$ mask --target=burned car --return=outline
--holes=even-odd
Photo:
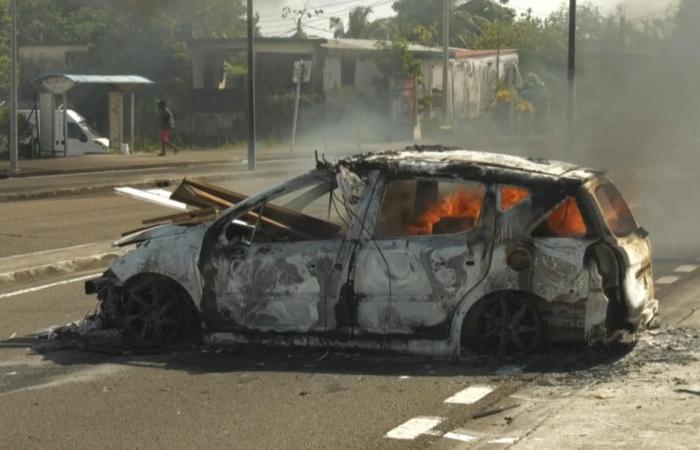
[[[499,353],[528,352],[548,341],[606,342],[626,331],[635,332],[647,326],[656,316],[650,242],[614,184],[601,172],[565,163],[435,147],[420,147],[340,159],[336,163],[318,162],[314,170],[250,198],[206,183],[185,180],[170,198],[199,209],[151,221],[159,225],[127,235],[117,245],[138,245],[133,251],[115,261],[102,278],[87,283],[86,292],[98,294],[103,324],[121,329],[128,340],[141,346],[169,343],[195,325],[209,342],[350,347],[435,355],[456,355],[473,350]]]

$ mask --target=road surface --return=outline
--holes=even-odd
[[[83,295],[83,281],[99,271],[77,273],[10,286],[0,290],[0,432],[3,448],[122,448],[351,449],[376,448],[402,449],[517,448],[690,448],[699,442],[700,398],[692,392],[700,382],[697,358],[699,337],[700,249],[687,248],[683,258],[654,261],[663,328],[640,337],[637,346],[606,349],[556,348],[524,360],[473,359],[460,361],[315,350],[277,350],[255,347],[228,349],[202,347],[193,341],[160,353],[140,354],[96,348],[86,351],[35,340],[31,335],[48,327],[78,320],[95,309],[95,299]],[[0,204],[0,257],[112,239],[125,230],[137,228],[142,220],[168,211],[109,194]],[[300,165],[259,177],[226,180],[226,186],[247,194],[303,169]]]

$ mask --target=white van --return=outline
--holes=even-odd
[[[102,137],[90,126],[85,118],[75,111],[68,109],[67,114],[68,120],[67,127],[68,147],[67,152],[67,156],[71,156],[87,154],[96,154],[107,153],[109,150],[109,139]],[[65,145],[63,124],[64,118],[64,114],[63,110],[56,110],[54,113],[54,150],[62,154]],[[28,123],[32,130],[32,140],[39,138],[39,129],[42,127],[36,127],[41,117],[35,111],[27,110],[18,111],[28,120]]]

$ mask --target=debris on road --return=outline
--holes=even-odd
[[[691,387],[675,389],[675,392],[682,393],[692,394],[695,395],[700,396],[700,386],[694,386],[692,387]]]

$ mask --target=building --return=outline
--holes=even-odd
[[[19,61],[21,69],[19,84],[20,88],[20,101],[23,107],[29,108],[33,106],[33,101],[34,91],[32,87],[31,80],[40,75],[51,73],[65,73],[72,67],[80,63],[87,53],[89,49],[88,45],[76,44],[62,44],[50,45],[22,45],[19,49]]]
[[[287,125],[293,108],[295,85],[292,79],[294,63],[299,60],[310,61],[312,65],[310,82],[304,85],[302,106],[306,109],[307,122],[344,120],[348,109],[391,115],[394,124],[413,126],[418,116],[428,118],[440,114],[443,98],[442,73],[443,52],[441,48],[410,45],[407,49],[421,67],[421,83],[404,79],[391,63],[390,43],[363,39],[281,38],[257,38],[256,43],[256,96],[263,135]],[[190,42],[192,57],[193,114],[192,121],[198,140],[212,142],[234,139],[245,135],[247,99],[246,39],[196,40]],[[450,54],[451,106],[457,120],[477,117],[492,104],[499,80],[515,79],[518,74],[518,53],[513,50],[471,50],[452,48]]]

